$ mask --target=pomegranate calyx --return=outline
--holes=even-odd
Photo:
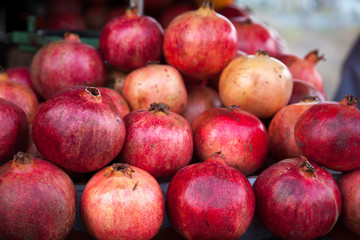
[[[344,98],[340,101],[340,104],[356,108],[357,106],[357,104],[359,100],[360,99],[352,95],[346,94]]]
[[[313,101],[319,102],[320,100],[321,99],[317,96],[306,96],[302,98],[299,102],[304,102],[302,103],[311,102],[315,102]]]
[[[101,96],[101,93],[99,89],[94,87],[87,87],[85,90],[90,94],[95,97],[97,97]]]
[[[265,56],[270,57],[270,53],[268,51],[264,51],[260,49],[255,52],[255,56]]]
[[[20,151],[19,153],[18,151],[18,153],[14,155],[14,162],[17,163],[19,162],[23,164],[24,165],[28,163],[32,163],[33,157],[32,158],[31,154],[24,153]]]
[[[131,179],[132,177],[132,172],[135,172],[131,167],[126,164],[122,163],[115,163],[107,169],[104,173],[104,176],[106,176],[110,173],[108,172],[112,173],[114,171],[123,172],[125,175],[130,177]]]
[[[160,103],[153,102],[155,103],[150,104],[150,108],[147,110],[149,111],[162,112],[166,114],[167,115],[169,115],[169,106],[164,103],[158,102]]]
[[[126,9],[125,14],[126,17],[129,18],[134,18],[139,17],[138,8],[139,7],[135,4],[137,3],[134,4]],[[132,2],[134,2],[133,0]]]
[[[311,51],[303,58],[307,61],[315,65],[318,61],[322,60],[326,60],[324,56],[325,55],[319,55],[319,53],[318,49],[316,49]]]
[[[301,155],[300,157],[302,161],[299,165],[300,165],[300,167],[301,171],[302,171],[309,177],[316,177],[316,170],[310,163],[306,157]]]
[[[212,0],[203,0],[201,5],[199,9],[198,10],[197,9],[198,13],[206,15],[209,12],[214,12],[214,1]]]
[[[81,42],[79,35],[74,33],[69,32],[65,32],[63,38],[63,40],[73,42]]]

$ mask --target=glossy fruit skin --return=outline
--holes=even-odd
[[[9,80],[16,82],[21,83],[27,86],[33,90],[39,101],[41,98],[42,97],[38,94],[33,86],[31,79],[30,72],[30,68],[28,67],[12,67],[14,68],[10,68],[6,69],[6,73],[8,74]]]
[[[65,35],[63,40],[55,41],[43,46],[43,47],[38,50],[33,58],[30,69],[32,82],[34,87],[39,94],[46,99],[48,99],[52,97],[59,91],[66,88],[83,85],[96,87],[105,86],[106,70],[103,59],[99,52],[96,49],[89,45],[81,42],[78,36],[70,33]]]
[[[193,137],[190,125],[183,117],[169,110],[168,114],[162,110],[156,110],[150,108],[147,110],[137,110],[133,111],[124,117],[124,121],[126,126],[126,137],[123,149],[120,154],[121,161],[143,169],[148,172],[157,179],[167,179],[171,177],[180,169],[190,163],[193,153]]]
[[[110,88],[102,87],[97,88],[102,92],[110,96],[113,101],[114,104],[117,108],[119,112],[121,117],[123,117],[129,113],[130,111],[130,109],[126,101],[122,95],[115,90]]]
[[[57,164],[66,169],[76,172],[90,172],[98,170],[113,160],[119,153],[123,145],[125,137],[125,127],[124,122],[117,109],[108,95],[93,87],[78,86],[63,90],[52,98],[46,101],[35,118],[32,130],[33,139],[37,149],[43,155],[45,159]]]
[[[342,201],[342,212],[340,216],[341,220],[348,229],[353,232],[360,236],[360,214],[359,216],[360,208],[360,192],[358,187],[360,183],[360,168],[347,172],[343,172],[337,180],[337,183],[341,193]]]
[[[149,16],[140,16],[136,10],[129,10],[126,11],[125,15],[112,19],[102,28],[99,40],[99,47],[106,61],[112,66],[125,71],[130,71],[140,67],[144,67],[150,61],[160,60],[162,53],[163,30],[160,24],[156,20]]]
[[[236,239],[242,235],[250,225],[252,221],[255,209],[255,201],[254,194],[249,181],[244,175],[235,169],[227,165],[216,156],[204,162],[192,164],[183,168],[172,178],[168,187],[166,198],[166,210],[172,227],[186,239]]]
[[[348,171],[356,168],[360,166],[360,150],[358,146],[360,145],[360,111],[356,108],[356,104],[348,105],[337,102],[327,101],[315,105],[303,113],[299,118],[295,126],[295,140],[301,151],[306,157],[330,169],[338,171]]]
[[[129,73],[125,78],[122,88],[122,92],[124,97],[129,104],[131,110],[146,109],[154,102],[162,102],[169,106],[170,111],[180,114],[183,112],[187,101],[187,93],[184,81],[179,71],[173,66],[165,64],[150,64],[146,66],[139,68]]]
[[[251,114],[238,108],[229,109],[225,108],[212,108],[200,114],[194,121],[192,125],[194,140],[194,146],[195,152],[200,161],[204,161],[216,152],[221,152],[225,158],[224,160],[227,165],[235,168],[246,175],[250,175],[260,168],[268,153],[269,145],[269,139],[268,134],[264,125],[258,118]]]
[[[134,166],[127,165],[129,173],[122,170],[117,170],[116,166],[112,165],[104,168],[98,172],[87,182],[80,201],[80,214],[83,222],[90,234],[97,239],[120,239],[139,240],[152,239],[159,230],[163,221],[164,215],[164,198],[158,182],[147,172]]]
[[[76,204],[76,192],[75,187],[69,176],[63,171],[52,163],[38,158],[33,158],[30,162],[31,157],[27,156],[23,163],[22,159],[15,161],[15,159],[7,162],[0,167],[0,233],[1,239],[7,239],[11,240],[22,239],[37,239],[41,240],[54,239],[66,239],[72,229],[75,220]],[[19,153],[15,156],[23,155],[23,153]]]
[[[293,79],[293,89],[292,94],[288,103],[289,104],[297,103],[297,102],[301,101],[304,97],[308,97],[310,96],[314,97],[318,97],[319,101],[325,101],[327,100],[327,96],[311,83],[303,80],[297,79]]]
[[[25,112],[18,106],[11,102],[4,99],[0,98],[0,121],[1,125],[0,138],[0,164],[4,162],[12,159],[13,155],[20,151],[25,151],[28,144],[29,127],[27,118]]]
[[[341,210],[341,198],[339,189],[331,174],[326,170],[315,163],[308,161],[315,171],[310,170],[305,166],[300,158],[289,158],[281,161],[264,170],[257,178],[253,185],[256,201],[256,215],[264,226],[275,236],[281,239],[313,239],[325,235],[333,228],[339,217]]]
[[[165,31],[164,36],[163,50],[166,61],[171,65],[175,67],[183,74],[196,80],[205,80],[221,72],[223,68],[227,65],[236,53],[237,47],[237,37],[235,28],[229,20],[218,14],[207,5],[203,5],[197,10],[184,13],[174,18]]]

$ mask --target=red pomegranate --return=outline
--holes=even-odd
[[[120,159],[124,162],[142,169],[148,172],[157,179],[167,179],[174,175],[178,170],[190,163],[193,153],[193,138],[191,128],[187,121],[179,115],[169,110],[168,106],[162,103],[153,103],[148,110],[137,110],[133,111],[124,117],[126,129],[126,137],[123,149],[120,154]]]
[[[357,108],[358,99],[350,95],[346,95],[344,99],[340,102],[326,101],[315,105],[310,108],[301,115],[295,125],[295,140],[301,151],[306,157],[330,169],[340,171],[348,171],[356,168],[360,166],[360,150],[358,146],[360,145],[360,112]]]
[[[35,94],[29,87],[23,84],[11,81],[0,81],[0,98],[2,98],[11,102],[12,102],[20,107],[25,113],[27,117],[29,125],[30,123],[31,125],[33,121],[36,114],[38,113],[39,109],[39,103]]]
[[[320,102],[321,101],[326,101],[327,99],[326,95],[311,83],[303,80],[297,79],[293,79],[293,89],[292,94],[288,103],[289,104],[297,103],[298,102],[305,97],[313,96],[318,98]]]
[[[318,99],[314,97],[309,97],[302,100],[297,103],[291,104],[284,107],[274,115],[270,122],[268,129],[269,136],[270,142],[270,153],[273,158],[278,161],[287,158],[293,158],[301,156],[301,152],[295,141],[294,133],[295,127],[296,122],[302,113],[313,105],[318,103]]]
[[[126,101],[123,97],[123,96],[113,89],[104,87],[99,87],[98,89],[103,93],[104,93],[110,96],[113,101],[114,104],[117,108],[121,116],[122,117],[123,117],[130,112],[130,109]]]
[[[184,13],[176,17],[169,25],[165,31],[163,49],[165,58],[167,62],[175,67],[184,74],[195,79],[204,80],[221,72],[223,68],[227,65],[236,53],[237,47],[237,41],[236,30],[229,20],[218,14],[213,10],[209,1],[204,1],[202,6],[197,10]]]
[[[120,163],[116,163],[103,169],[98,172],[87,182],[80,201],[80,212],[81,218],[89,233],[97,239],[126,239],[131,240],[148,239],[152,239],[160,229],[164,216],[164,198],[158,182],[148,173],[140,168]]]
[[[187,91],[182,77],[178,70],[171,65],[161,64],[148,64],[147,66],[139,68],[129,73],[125,79],[122,88],[122,94],[130,106],[131,110],[142,109],[147,109],[152,102],[162,102],[169,106],[170,111],[180,114],[183,112],[187,101]]]
[[[189,123],[191,125],[195,118],[201,113],[206,110],[216,107],[222,107],[222,104],[219,95],[216,91],[209,87],[201,85],[191,85],[187,87],[187,95],[188,93],[187,103],[184,111],[182,115]]]
[[[247,7],[239,6],[238,4],[232,3],[218,10],[217,12],[222,15],[229,19],[233,18],[234,17],[247,17],[251,15],[251,10]]]
[[[38,93],[42,95],[46,99],[53,97],[57,92],[63,89],[75,86],[83,85],[96,87],[105,85],[106,69],[102,58],[99,52],[91,46],[81,42],[78,35],[70,33],[65,33],[64,40],[54,41],[44,46],[38,50],[33,58],[31,65],[31,78],[33,85]]]
[[[14,68],[10,68],[6,69],[6,72],[8,75],[9,80],[16,82],[21,83],[27,86],[33,90],[39,101],[41,98],[41,97],[36,91],[32,83],[30,75],[30,68],[28,67],[12,67]]]
[[[123,145],[125,137],[125,126],[122,118],[119,112],[109,96],[97,88],[91,87],[78,86],[63,90],[52,98],[46,101],[34,119],[32,131],[33,139],[37,149],[46,159],[66,169],[76,172],[90,172],[98,170],[113,160],[119,153]]]
[[[360,192],[358,187],[360,183],[360,168],[355,169],[349,172],[343,172],[337,180],[337,183],[341,193],[342,201],[342,211],[340,217],[345,226],[351,231],[355,233],[360,237],[360,218],[358,213],[360,212],[360,200],[359,196]]]
[[[58,167],[46,161],[37,158],[33,158],[29,155],[20,152],[15,155],[13,160],[6,163],[0,167],[0,233],[1,239],[17,240],[18,239],[37,239],[41,240],[54,239],[66,239],[72,229],[75,220],[76,202],[76,191],[73,183],[68,175]]]
[[[261,51],[257,51],[255,55],[250,55],[236,58],[231,61],[223,71],[221,74],[219,84],[219,94],[222,101],[225,106],[229,106],[236,105],[260,118],[268,118],[272,116],[288,103],[292,92],[293,84],[291,73],[285,65],[276,59],[271,57],[265,52]]]
[[[99,47],[106,61],[111,65],[122,70],[129,71],[145,66],[150,61],[160,60],[162,54],[163,30],[160,24],[153,18],[149,16],[140,16],[137,11],[137,9],[127,9],[125,15],[111,20],[102,28],[99,40]]]
[[[187,239],[237,239],[247,230],[251,223],[253,218],[255,207],[255,200],[253,191],[250,182],[242,173],[231,167],[227,166],[218,154],[217,154],[206,161],[201,163],[196,163],[183,168],[172,178],[168,187],[166,198],[166,211],[171,224],[175,230]]]
[[[296,240],[307,239],[312,239],[326,235],[333,228],[339,217],[341,210],[341,197],[339,189],[331,174],[325,169],[303,157],[302,159],[298,158],[291,158],[283,160],[271,166],[263,171],[257,178],[253,186],[256,202],[256,215],[264,226],[275,236],[281,239],[292,239]]]
[[[195,119],[192,125],[194,140],[194,146],[196,154],[201,161],[205,161],[215,152],[221,152],[225,158],[224,160],[226,164],[237,169],[245,175],[250,175],[260,168],[268,154],[269,144],[269,138],[265,127],[261,121],[252,114],[242,110],[236,106],[231,108],[213,108],[203,112]]]
[[[312,50],[303,58],[293,54],[281,54],[275,57],[283,62],[289,69],[294,79],[300,79],[312,83],[316,87],[322,92],[324,93],[324,86],[323,79],[316,67],[316,65],[319,61],[324,59],[324,56],[319,54],[318,50]]]
[[[0,164],[11,159],[18,151],[25,151],[28,144],[29,127],[27,118],[25,112],[17,105],[13,103],[2,98],[0,98],[0,121],[1,125],[0,138]]]
[[[188,3],[179,2],[165,9],[161,14],[159,21],[163,28],[166,29],[167,27],[173,19],[179,15],[189,11],[193,11],[195,7],[192,5],[191,5]]]

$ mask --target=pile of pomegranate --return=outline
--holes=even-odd
[[[209,0],[178,3],[173,0],[153,1],[145,0],[145,12],[142,16],[135,5],[113,18],[102,17],[102,24],[91,23],[101,28],[98,48],[85,44],[76,33],[67,32],[62,40],[48,43],[37,50],[29,67],[1,69],[0,75],[0,239],[66,239],[73,229],[76,209],[76,197],[80,203],[78,207],[83,225],[91,236],[98,239],[162,239],[170,234],[174,239],[236,239],[244,235],[256,217],[272,236],[282,239],[312,239],[329,235],[339,224],[355,235],[360,236],[360,125],[360,112],[357,108],[358,97],[347,94],[341,102],[327,100],[323,79],[315,64],[325,57],[313,49],[303,57],[289,51],[284,40],[275,30],[257,18],[247,9],[226,1]],[[75,185],[85,185],[82,195],[76,195]],[[78,13],[76,2],[69,0],[73,6],[68,14]],[[172,230],[164,232],[164,222],[168,220]],[[98,12],[89,8],[88,21]],[[52,1],[54,11],[59,1]]]

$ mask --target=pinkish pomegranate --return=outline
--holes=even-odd
[[[296,122],[295,129],[295,140],[301,151],[306,157],[330,169],[340,171],[347,171],[352,170],[360,166],[360,150],[358,146],[360,145],[360,112],[357,108],[358,99],[350,95],[346,95],[344,99],[340,102],[327,101],[316,104],[303,113]]]
[[[104,87],[99,87],[98,89],[103,93],[104,93],[110,96],[113,101],[114,104],[117,108],[121,116],[122,117],[123,117],[130,112],[130,109],[126,101],[123,97],[123,96],[113,89]]]
[[[221,152],[225,158],[226,164],[237,169],[245,175],[250,175],[260,168],[264,161],[268,153],[269,145],[269,138],[265,127],[261,121],[252,114],[242,110],[236,106],[231,108],[213,108],[205,111],[199,115],[194,121],[192,125],[194,140],[194,148],[199,160],[204,161],[210,157],[215,152]]]
[[[149,240],[153,238],[159,230],[163,221],[164,213],[164,200],[162,192],[158,183],[150,174],[139,168],[121,163],[117,163],[110,166],[106,167],[98,172],[88,181],[83,192],[80,203],[80,212],[82,220],[88,231],[91,235],[97,239],[121,239],[136,240],[140,239]]]
[[[223,68],[227,65],[236,53],[237,47],[237,41],[236,30],[229,20],[215,12],[212,7],[209,1],[204,1],[202,6],[197,10],[184,13],[176,17],[169,25],[165,31],[163,49],[165,58],[167,62],[175,67],[185,75],[200,80],[205,80],[221,72]]]
[[[324,59],[324,55],[319,55],[318,50],[312,50],[303,58],[293,54],[281,54],[275,57],[283,62],[289,69],[294,79],[300,79],[312,83],[316,87],[322,92],[324,93],[324,86],[323,79],[316,67],[316,65],[319,61]]]
[[[341,197],[339,189],[332,175],[326,170],[315,163],[307,160],[305,157],[300,158],[291,158],[283,160],[271,166],[263,171],[257,178],[253,186],[255,194],[256,204],[256,215],[264,226],[275,236],[281,239],[292,239],[296,240],[311,239],[326,235],[334,226],[338,219],[341,211]]]
[[[166,201],[166,210],[172,227],[186,239],[237,239],[245,232],[252,222],[255,208],[255,202],[254,193],[248,179],[240,172],[233,168],[226,165],[220,156],[217,154],[204,162],[192,164],[179,170],[171,180],[167,190]]]
[[[77,34],[65,33],[64,40],[54,41],[44,46],[38,50],[33,59],[31,65],[31,78],[33,85],[38,93],[42,95],[46,99],[48,99],[55,95],[60,90],[74,86],[82,85],[95,87],[100,86],[104,86],[106,75],[106,69],[102,58],[99,52],[91,46],[81,42]]]
[[[251,10],[247,7],[240,6],[237,4],[233,3],[231,4],[226,6],[218,10],[217,12],[222,15],[229,19],[233,18],[234,17],[249,17],[251,14]]]
[[[6,73],[8,74],[9,80],[16,82],[21,83],[27,86],[33,90],[39,101],[41,98],[41,97],[36,91],[32,83],[30,75],[30,68],[28,67],[12,67],[14,68],[10,68],[6,69]]]
[[[23,84],[11,81],[0,81],[0,98],[2,98],[11,102],[12,102],[20,107],[25,113],[27,117],[29,125],[30,123],[31,125],[33,121],[36,114],[38,113],[39,109],[39,103],[35,94],[29,87]]]
[[[98,170],[113,160],[119,153],[123,145],[125,137],[125,126],[122,117],[113,102],[110,96],[102,92],[98,88],[92,87],[77,86],[63,90],[52,98],[46,101],[34,119],[32,131],[33,139],[37,149],[46,159],[66,169],[76,172],[90,172]]]
[[[293,90],[288,104],[291,104],[296,103],[300,101],[305,97],[313,96],[318,98],[320,102],[321,101],[326,101],[327,99],[326,95],[311,83],[303,80],[297,79],[293,79]]]
[[[341,193],[342,201],[342,211],[340,216],[341,220],[348,229],[353,232],[360,236],[360,219],[359,215],[360,209],[360,200],[359,196],[360,192],[358,187],[360,183],[360,168],[355,169],[349,172],[343,172],[337,180],[337,183]]]
[[[141,109],[147,109],[152,102],[162,102],[169,106],[170,111],[180,114],[183,112],[187,101],[187,91],[182,77],[177,69],[170,65],[154,64],[148,64],[147,66],[139,68],[129,73],[125,79],[122,88],[123,95],[132,110]]]
[[[13,155],[19,151],[25,151],[28,144],[29,127],[27,118],[25,112],[17,105],[13,103],[2,98],[0,98],[0,121],[1,125],[0,138],[0,164],[11,159],[12,159]]]
[[[159,22],[165,30],[167,27],[173,19],[179,15],[189,11],[193,11],[195,7],[192,5],[191,5],[188,3],[179,2],[165,9],[161,14]]]
[[[137,9],[127,9],[125,15],[111,20],[102,28],[99,40],[99,47],[106,61],[112,66],[125,71],[130,71],[140,67],[146,66],[149,61],[153,61],[160,60],[162,53],[163,30],[160,24],[153,18],[149,16],[140,16],[137,11]]]
[[[126,137],[123,149],[120,154],[121,161],[140,168],[148,172],[157,179],[167,179],[174,175],[178,170],[190,163],[193,153],[193,138],[191,128],[187,121],[179,115],[169,110],[168,106],[162,103],[153,103],[148,110],[137,110],[133,111],[124,117],[126,129]]]
[[[6,163],[0,167],[0,233],[1,239],[17,240],[18,239],[37,239],[41,240],[52,239],[66,239],[72,229],[75,220],[76,202],[76,193],[74,185],[70,178],[66,173],[56,166],[46,161],[37,158],[33,158],[29,155],[20,152],[15,155],[13,160]]]

